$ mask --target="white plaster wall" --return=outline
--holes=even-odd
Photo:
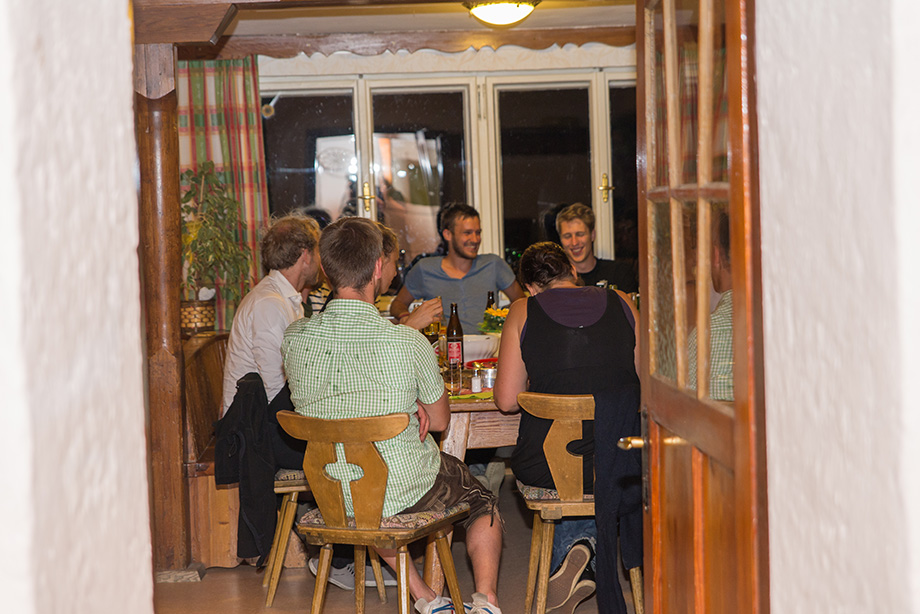
[[[0,0],[0,255],[0,468],[0,553],[0,613],[152,613],[152,577],[147,492],[137,247],[138,229],[134,165],[133,96],[129,1]]]
[[[918,529],[920,525],[918,494],[918,347],[920,232],[917,210],[917,64],[916,34],[920,19],[914,0],[775,0],[757,3],[756,26],[761,189],[771,582],[773,612],[920,612]]]

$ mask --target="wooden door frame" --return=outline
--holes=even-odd
[[[734,336],[735,376],[734,421],[715,409],[703,413],[703,424],[697,411],[690,420],[689,406],[699,402],[660,381],[651,387],[649,336],[651,327],[648,307],[640,311],[641,343],[640,350],[643,412],[655,407],[657,421],[682,432],[701,433],[711,430],[720,431],[726,438],[701,438],[709,453],[718,458],[734,458],[736,509],[747,511],[735,525],[737,568],[737,611],[764,614],[769,613],[769,575],[763,334],[759,191],[755,76],[755,0],[725,0],[727,28],[727,60],[738,65],[727,68],[730,92],[740,93],[729,98],[730,166],[731,202],[742,202],[741,215],[731,215],[733,287],[744,291],[735,294],[744,299],[734,303],[734,317],[738,318]],[[650,140],[647,133],[651,110],[646,107],[646,40],[655,33],[646,29],[645,10],[657,7],[661,0],[637,0],[637,150],[645,155],[637,155],[640,255],[645,255],[646,266],[640,267],[640,286],[643,290],[643,303],[649,306],[649,227],[646,177],[648,172]],[[652,533],[653,522],[645,522],[646,558],[645,591],[647,596],[653,596],[657,578],[650,564],[655,537]],[[651,483],[648,489],[655,491],[659,484]],[[726,441],[730,441],[731,450],[725,449]]]
[[[133,7],[135,53],[136,121],[140,166],[140,253],[146,326],[146,374],[149,393],[148,444],[153,562],[156,571],[185,569],[190,561],[188,497],[183,466],[184,435],[183,360],[179,342],[178,277],[181,267],[181,249],[177,231],[179,225],[178,144],[175,98],[175,51],[185,59],[214,59],[267,53],[280,58],[301,52],[353,50],[357,53],[379,53],[387,49],[424,47],[450,52],[468,48],[512,44],[543,50],[555,43],[600,42],[619,47],[634,41],[635,28],[609,27],[542,29],[517,28],[510,30],[341,34],[301,36],[248,37],[238,40],[222,36],[239,8],[277,9],[308,4],[312,6],[386,5],[451,2],[458,0],[218,0],[135,0]]]

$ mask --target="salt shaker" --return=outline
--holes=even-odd
[[[478,393],[482,392],[482,379],[478,368],[476,371],[475,369],[471,378],[471,393]]]

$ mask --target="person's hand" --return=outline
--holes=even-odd
[[[441,319],[443,308],[440,298],[433,298],[421,304],[404,319],[401,318],[400,323],[411,327],[417,330],[422,330],[428,325]]]
[[[417,417],[419,425],[420,440],[424,442],[427,436],[429,429],[429,417],[427,412],[421,404],[417,403]]]

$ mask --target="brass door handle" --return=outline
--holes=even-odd
[[[624,450],[641,449],[645,447],[645,439],[642,437],[636,436],[622,437],[617,443],[618,447]],[[687,442],[679,436],[668,436],[661,440],[664,445],[680,445]]]
[[[602,202],[607,203],[609,199],[609,194],[616,188],[609,183],[609,177],[607,173],[602,173],[602,179],[601,186],[598,187],[602,194]]]

